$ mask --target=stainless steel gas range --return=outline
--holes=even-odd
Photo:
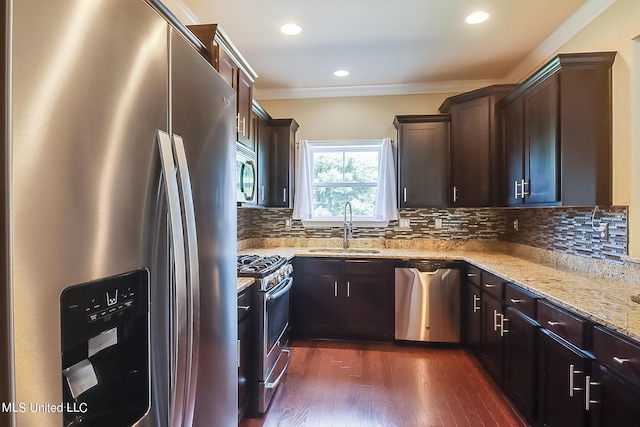
[[[293,281],[292,273],[293,269],[292,264],[285,258],[278,256],[238,255],[238,277],[253,277],[258,287],[258,323],[257,344],[258,366],[257,401],[257,412],[261,414],[265,413],[289,365],[292,350],[288,347],[289,319],[289,296]]]

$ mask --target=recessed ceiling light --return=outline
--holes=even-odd
[[[287,24],[282,25],[280,29],[283,34],[290,35],[297,35],[301,33],[302,29],[299,25],[291,23]]]
[[[485,21],[489,18],[489,14],[486,12],[482,11],[478,11],[473,13],[466,18],[466,22],[469,24],[477,24],[481,23]]]
[[[340,69],[342,70],[338,70],[333,73],[335,77],[345,77],[349,75],[349,71]]]

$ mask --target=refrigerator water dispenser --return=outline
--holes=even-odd
[[[64,426],[82,425],[99,426],[130,426],[143,417],[149,409],[150,396],[148,320],[148,271],[143,269],[67,288],[61,293],[61,323],[63,414]]]

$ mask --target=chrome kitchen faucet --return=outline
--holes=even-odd
[[[344,212],[343,235],[343,248],[344,250],[348,249],[349,245],[349,238],[352,237],[353,227],[353,219],[351,202],[347,201],[344,207]],[[347,223],[347,205],[349,209],[349,220]]]

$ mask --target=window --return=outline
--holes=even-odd
[[[393,167],[393,156],[389,139],[373,141],[356,141],[322,142],[300,141],[297,172],[296,195],[294,202],[294,218],[303,220],[306,225],[324,225],[332,221],[343,221],[346,202],[351,202],[354,222],[372,222],[376,225],[397,218],[395,198],[395,173]],[[386,206],[391,198],[392,206]]]

